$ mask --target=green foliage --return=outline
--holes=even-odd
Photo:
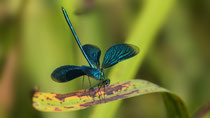
[[[209,46],[210,42],[209,29],[210,24],[209,9],[209,4],[205,0],[195,1],[185,1],[165,0],[160,1],[148,0],[86,0],[82,1],[74,0],[65,0],[61,1],[55,0],[39,0],[35,1],[21,0],[9,0],[0,2],[0,118],[10,117],[23,118],[56,118],[60,117],[65,118],[88,118],[119,117],[124,118],[128,116],[148,118],[160,117],[162,118],[187,117],[187,111],[184,107],[186,105],[190,114],[198,113],[200,106],[209,102],[210,94],[207,94],[210,88],[209,59],[210,61]],[[76,44],[70,31],[66,23],[60,8],[62,5],[66,8],[76,31],[80,39],[82,44],[92,44],[96,45],[102,49],[102,55],[104,55],[105,50],[113,44],[125,42],[138,45],[140,49],[138,56],[118,64],[110,70],[106,70],[106,76],[110,79],[112,83],[129,80],[135,78],[142,78],[156,84],[173,91],[173,93],[164,93],[152,94],[113,102],[99,105],[87,109],[70,112],[54,113],[39,112],[32,107],[31,102],[30,93],[34,86],[38,86],[43,92],[67,93],[81,89],[81,79],[76,79],[68,83],[59,84],[51,80],[50,75],[53,70],[58,67],[64,65],[88,65]],[[181,103],[177,95],[185,101],[185,105]],[[165,106],[160,103],[162,98]],[[126,112],[122,111],[126,107]],[[209,114],[204,116],[208,118]],[[157,98],[160,94],[160,99]]]
[[[154,37],[157,33],[168,14],[171,8],[174,3],[174,0],[164,0],[163,2],[155,1],[146,1],[146,2],[141,13],[140,11],[139,14],[134,25],[133,30],[132,28],[131,33],[129,36],[126,41],[126,43],[132,43],[139,46],[140,48],[140,53],[135,58],[137,59],[134,61],[128,61],[121,64],[116,65],[116,66],[111,72],[109,77],[113,79],[115,81],[120,81],[115,79],[118,78],[122,78],[119,80],[127,80],[135,77],[139,67],[140,67],[144,58],[154,39]],[[121,101],[120,101],[113,103],[102,106],[95,108],[93,113],[91,114],[90,118],[96,118],[101,117],[101,118],[105,117],[114,118]],[[101,114],[105,111],[107,111],[105,115],[101,116]],[[108,109],[113,108],[110,110]]]

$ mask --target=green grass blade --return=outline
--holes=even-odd
[[[61,112],[78,110],[87,108],[92,106],[109,102],[126,98],[134,97],[135,96],[148,94],[155,93],[167,93],[167,95],[171,97],[169,101],[173,100],[177,101],[183,105],[183,103],[180,98],[175,95],[169,91],[150,82],[143,80],[128,80],[130,81],[125,81],[116,83],[109,86],[105,89],[106,91],[104,96],[104,88],[101,88],[99,93],[98,88],[94,88],[94,90],[81,90],[65,94],[46,93],[40,92],[35,92],[34,96],[33,97],[33,107],[38,110],[46,112]],[[185,113],[185,110],[182,111]],[[182,108],[186,108],[184,107],[182,106]],[[177,102],[173,103],[176,104]]]
[[[163,99],[165,103],[167,113],[168,117],[169,118],[189,118],[189,115],[187,110],[186,107],[183,102],[176,94],[170,93],[162,93]]]
[[[129,60],[122,63],[117,64],[111,72],[109,76],[112,82],[116,82],[117,80],[115,79],[120,78],[120,81],[124,81],[129,79],[131,78],[135,78],[135,76],[146,54],[154,40],[155,35],[156,35],[163,24],[163,23],[171,9],[174,4],[175,0],[163,0],[161,1],[147,0],[144,5],[142,11],[140,12],[135,24],[131,33],[126,41],[126,43],[130,43],[139,46],[140,50],[140,52],[137,56],[133,58],[136,61],[131,61],[132,59]],[[117,101],[112,103],[101,106],[95,108],[90,117],[91,118],[114,118],[116,113],[119,107],[121,101]],[[106,111],[106,114],[104,114],[104,111]]]

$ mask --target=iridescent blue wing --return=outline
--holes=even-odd
[[[62,66],[58,68],[57,68],[52,72],[51,77],[54,81],[59,82],[66,82],[74,79],[80,76],[85,75],[87,75],[82,71],[82,67],[78,66],[68,65],[64,65],[66,66]]]
[[[82,67],[82,71],[85,73],[87,73],[85,74],[95,79],[100,80],[101,78],[101,71],[98,69],[87,66],[80,66]]]
[[[101,53],[101,50],[96,46],[89,44],[84,45],[82,46],[91,63],[92,64],[93,64],[95,68],[99,68],[100,66],[100,62],[99,61]]]
[[[140,49],[136,46],[131,44],[118,44],[116,45],[115,45],[109,48],[106,53],[104,57],[103,64],[102,63],[102,68],[107,68],[112,66],[116,64],[117,64],[117,63],[132,57],[138,54],[139,50]]]

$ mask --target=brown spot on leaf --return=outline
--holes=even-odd
[[[104,87],[101,87],[99,92],[99,88],[97,87],[92,89],[81,90],[65,94],[56,94],[55,97],[56,98],[62,101],[63,100],[65,100],[65,98],[70,97],[71,97],[75,96],[80,98],[84,96],[86,97],[88,96],[92,97],[96,97],[96,94],[101,91],[104,91]],[[130,83],[132,82],[129,81],[125,82],[121,84],[118,83],[107,86],[105,88],[106,91],[105,91],[107,95],[111,95],[115,93],[116,92],[122,91],[124,88],[125,90],[132,84]],[[84,93],[89,93],[88,95]]]
[[[51,101],[52,99],[48,97],[46,97],[46,99]]]
[[[62,110],[57,107],[56,106],[54,110],[57,112],[61,112]]]
[[[70,107],[63,107],[67,109],[75,108],[72,106]]]
[[[93,100],[95,101],[85,103],[80,105],[81,107],[85,108],[95,105],[105,103],[116,100],[121,99],[127,98],[128,96],[135,93],[139,93],[139,90],[134,90],[136,91],[132,91],[121,95],[116,95],[112,97],[107,98],[98,100]]]

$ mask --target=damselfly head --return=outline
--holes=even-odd
[[[103,83],[107,86],[109,86],[110,82],[110,78],[109,80],[108,78],[104,80]]]

